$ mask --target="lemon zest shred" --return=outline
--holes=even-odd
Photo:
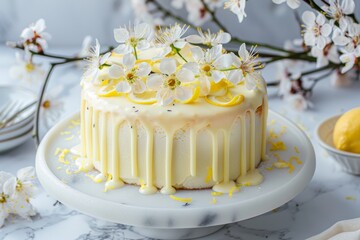
[[[61,152],[61,149],[60,148],[56,148],[55,152],[54,153],[55,157],[56,156]]]
[[[301,165],[302,163],[302,162],[299,158],[298,156],[291,156],[289,160],[290,163],[292,163],[293,159],[297,164]]]
[[[69,121],[74,125],[80,125],[80,121],[74,120]]]
[[[294,146],[294,149],[295,153],[299,154],[300,152],[298,148],[296,147],[298,146]]]
[[[72,133],[69,131],[63,131],[59,133],[61,134],[59,135],[68,135]]]
[[[215,204],[217,203],[217,200],[214,196],[212,199],[212,202],[210,203]]]
[[[224,194],[221,192],[211,192],[211,195],[214,196],[220,196]]]
[[[70,169],[68,167],[65,171],[65,172],[67,175],[71,175],[72,173]]]
[[[237,186],[235,186],[231,188],[228,195],[229,195],[230,198],[232,198],[234,191],[241,189]]]
[[[182,202],[184,203],[188,203],[192,202],[192,198],[184,198],[178,197],[174,195],[170,195],[170,198],[176,201]]]
[[[74,139],[75,136],[73,135],[67,138],[65,138],[66,141],[70,141],[70,140]]]
[[[286,146],[284,142],[283,141],[280,141],[276,142],[270,142],[271,145],[270,150],[271,151],[284,151],[286,150]]]
[[[346,196],[345,199],[350,201],[350,200],[354,201],[357,199],[355,197],[351,196]]]

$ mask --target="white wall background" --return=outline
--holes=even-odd
[[[81,44],[82,40],[87,34],[99,39],[105,45],[114,44],[112,33],[113,28],[128,22],[133,19],[132,13],[131,0],[20,0],[0,0],[0,43],[4,43],[7,40],[17,40],[22,29],[39,18],[43,18],[47,21],[48,31],[53,37],[50,43],[51,47],[72,46],[77,46]],[[284,40],[300,36],[300,29],[294,17],[294,12],[284,4],[280,5],[273,4],[271,0],[252,0],[247,2],[246,11],[248,16],[243,23],[239,24],[235,15],[228,11],[220,9],[218,15],[222,22],[230,29],[233,34],[249,40],[254,40],[281,45],[283,44]],[[360,0],[354,0],[357,4],[356,14],[360,16]],[[298,10],[300,13],[308,8],[304,3]],[[159,0],[165,5],[169,5],[169,0]],[[183,10],[175,14],[184,14]],[[214,27],[209,25],[205,27]]]

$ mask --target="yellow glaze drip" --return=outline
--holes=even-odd
[[[138,151],[137,133],[137,130],[135,126],[131,125],[131,150],[132,168],[132,175],[133,177],[137,177],[138,175],[138,155],[137,157]]]

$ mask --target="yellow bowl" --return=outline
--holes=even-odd
[[[348,152],[336,149],[333,143],[333,133],[335,125],[337,121],[341,115],[336,116],[332,117],[325,120],[319,124],[316,130],[316,135],[318,143],[319,141],[320,146],[324,148],[327,152],[340,166],[343,171],[356,175],[360,175],[360,154]]]

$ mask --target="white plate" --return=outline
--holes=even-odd
[[[274,152],[266,151],[271,158],[260,166],[260,170],[266,180],[258,186],[250,187],[243,187],[239,193],[235,193],[231,198],[226,194],[216,198],[218,203],[212,204],[211,190],[177,190],[176,197],[190,197],[194,200],[189,205],[173,200],[169,196],[158,193],[153,195],[143,195],[138,192],[139,186],[126,185],[122,188],[104,193],[104,183],[96,184],[85,173],[66,174],[65,170],[71,171],[75,170],[75,161],[69,158],[71,164],[67,165],[60,163],[54,154],[55,148],[70,148],[79,143],[79,126],[74,128],[70,121],[79,118],[79,114],[74,115],[58,124],[50,130],[41,143],[36,156],[36,167],[39,180],[48,193],[66,205],[91,216],[114,222],[135,226],[139,233],[156,238],[186,238],[203,236],[219,229],[222,225],[247,219],[270,211],[284,204],[293,198],[303,190],[312,178],[315,168],[315,155],[312,145],[304,133],[295,124],[270,110],[269,115],[269,129],[279,132],[286,127],[286,131],[281,138],[287,145],[287,151],[277,152],[282,159],[287,159],[296,154],[295,146],[299,151],[299,158],[304,162],[298,166],[295,162],[296,168],[292,173],[288,173],[288,169],[280,169],[266,170],[276,160],[273,156]],[[71,131],[74,136],[71,140],[64,140],[70,136],[61,135],[61,131]]]
[[[0,85],[0,109],[2,109],[4,104],[7,104],[11,102],[16,101],[21,104],[21,106],[25,107],[27,105],[37,100],[37,96],[31,91],[26,89],[19,86],[6,86],[2,85],[1,87]],[[4,133],[5,132],[11,131],[25,124],[25,122],[28,122],[29,120],[34,114],[36,108],[35,104],[34,106],[21,113],[15,118],[14,122],[7,126],[6,128],[0,129],[0,134]]]
[[[14,148],[22,144],[30,138],[31,138],[32,134],[32,126],[31,128],[19,136],[18,136],[1,141],[0,142],[0,153]]]
[[[0,134],[0,142],[3,142],[9,140],[7,139],[12,139],[20,136],[27,132],[31,129],[33,128],[34,117],[32,116],[26,121],[24,121],[24,124],[19,125],[18,128],[17,128],[10,130],[5,131],[1,133]]]

